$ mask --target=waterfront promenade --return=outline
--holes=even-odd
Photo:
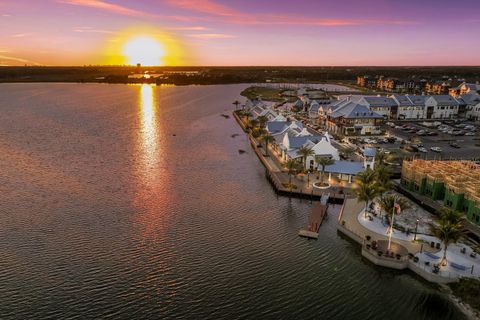
[[[266,151],[261,142],[254,138],[248,130],[245,124],[234,111],[233,116],[240,126],[246,132],[252,148],[266,169],[266,175],[278,193],[291,196],[304,197],[310,197],[318,199],[324,194],[329,193],[331,198],[341,201],[347,196],[353,195],[352,183],[343,182],[340,184],[331,183],[331,187],[324,189],[317,188],[312,185],[320,180],[316,180],[316,174],[304,174],[300,175],[294,174],[291,177],[292,188],[288,187],[290,176],[279,159],[274,155],[276,151],[269,146],[268,151],[269,156],[265,155]]]
[[[349,198],[344,201],[337,225],[338,230],[362,246],[362,255],[374,264],[395,269],[409,269],[428,281],[436,283],[445,283],[454,282],[463,277],[480,278],[480,259],[475,256],[473,249],[463,244],[449,244],[447,251],[447,265],[441,265],[441,258],[443,254],[443,243],[440,247],[428,245],[432,242],[440,244],[440,240],[428,235],[416,235],[417,241],[414,241],[414,235],[408,235],[396,230],[392,236],[391,256],[386,255],[386,248],[373,250],[373,242],[379,243],[386,243],[388,239],[387,227],[383,227],[374,219],[364,218],[364,203],[359,202],[354,198]],[[407,252],[401,253],[403,247]]]

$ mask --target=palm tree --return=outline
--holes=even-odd
[[[430,229],[434,236],[438,238],[443,242],[444,246],[443,257],[441,263],[443,265],[447,264],[446,255],[448,244],[455,243],[460,239],[463,234],[462,226],[460,223],[456,223],[449,221],[444,220],[440,220],[438,226],[431,224]]]
[[[245,123],[247,124],[249,123],[249,119],[252,115],[252,113],[248,110],[244,110],[243,113],[243,115],[246,119]]]
[[[254,119],[253,119],[249,121],[248,124],[251,129],[253,129],[258,126],[259,122],[258,120]]]
[[[360,183],[368,185],[375,182],[376,180],[376,176],[375,171],[369,168],[366,169],[366,170],[357,175],[357,181]]]
[[[346,159],[350,157],[355,153],[355,149],[351,147],[345,147],[340,150],[340,155],[341,153],[342,158]]]
[[[307,169],[307,158],[310,156],[316,155],[312,148],[308,148],[308,147],[303,146],[299,148],[297,152],[298,155],[302,156],[302,161],[304,165],[304,169]]]
[[[321,172],[321,177],[320,181],[323,182],[324,175],[325,169],[326,166],[334,164],[334,160],[330,158],[326,157],[318,157],[316,160],[317,163],[322,167]]]
[[[289,180],[289,186],[291,191],[292,185],[292,181],[291,183],[292,175],[295,174],[299,167],[299,164],[297,160],[295,159],[288,159],[284,165],[287,170],[288,170]]]
[[[400,206],[401,210],[405,210],[411,207],[408,201],[404,198],[400,196],[394,195],[388,195],[380,199],[379,204],[380,208],[384,211],[388,218],[389,213],[393,213],[394,207],[396,203]],[[381,192],[381,186],[378,191]]]
[[[379,190],[377,184],[373,182],[368,183],[364,183],[360,182],[358,187],[360,188],[356,189],[356,194],[359,201],[361,201],[365,202],[365,210],[364,215],[366,219],[367,214],[367,210],[370,203],[372,201],[378,196],[379,192]]]
[[[374,171],[375,175],[375,180],[378,184],[381,193],[382,193],[381,197],[383,197],[383,194],[389,190],[393,187],[393,183],[390,177],[390,171],[388,167],[384,165],[380,165],[376,167]]]
[[[257,119],[261,128],[265,127],[265,126],[268,121],[268,117],[264,115],[260,116]]]
[[[448,209],[441,209],[440,212],[440,220],[442,220],[446,222],[457,223],[461,223],[461,222],[463,219],[463,214],[460,212],[454,210]]]
[[[266,154],[264,155],[268,156],[268,146],[271,142],[275,141],[274,137],[267,132],[267,133],[261,136],[261,140],[265,143],[265,150]]]

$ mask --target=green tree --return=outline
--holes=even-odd
[[[430,229],[434,236],[441,240],[444,246],[443,255],[442,262],[441,260],[442,265],[447,262],[446,255],[447,249],[449,244],[455,243],[461,238],[464,233],[461,223],[455,223],[450,221],[444,220],[440,220],[438,226],[433,224],[430,225]]]
[[[463,214],[460,212],[453,210],[445,208],[440,210],[440,220],[442,220],[446,222],[457,223],[461,223],[463,219]]]
[[[256,119],[251,119],[248,123],[249,127],[252,129],[256,128],[259,124],[259,121]]]
[[[267,132],[263,136],[262,134],[261,139],[264,143],[265,145],[265,152],[268,157],[268,146],[271,142],[275,141],[274,137]]]
[[[359,174],[358,174],[356,179],[359,184],[361,183],[362,184],[368,185],[374,183],[376,180],[376,175],[375,171],[370,168],[367,168],[367,169]]]
[[[340,151],[340,156],[341,154],[342,158],[347,159],[351,157],[355,152],[355,149],[352,147],[343,147]]]
[[[268,121],[268,117],[264,115],[260,116],[257,119],[260,127],[264,128],[266,124]]]
[[[309,156],[313,156],[315,153],[312,149],[304,146],[303,146],[298,149],[297,154],[301,156],[302,158],[302,162],[304,166],[304,169],[307,169],[307,159]]]
[[[387,217],[391,214],[393,214],[393,210],[396,202],[400,206],[401,210],[405,210],[411,207],[408,201],[404,198],[400,196],[396,195],[386,195],[385,197],[381,198],[380,199],[378,203],[380,207]],[[379,194],[381,191],[381,189],[379,189]]]
[[[258,127],[254,127],[252,130],[252,136],[255,138],[261,137],[264,133],[265,132],[264,129]]]
[[[292,180],[292,175],[296,174],[296,173],[299,168],[299,162],[295,159],[288,159],[284,165],[288,172],[289,178],[289,184],[290,190],[292,189],[292,185],[291,178]]]
[[[326,166],[334,164],[335,161],[333,159],[326,157],[318,157],[316,160],[316,161],[321,167],[321,178],[320,180],[323,184],[324,175]]]
[[[253,115],[252,114],[249,110],[243,110],[243,115],[245,118],[245,122],[248,126],[249,122],[249,118]]]
[[[391,175],[390,170],[387,166],[383,165],[380,165],[375,168],[374,172],[375,176],[375,180],[378,184],[379,190],[382,194],[381,197],[383,197],[383,194],[393,188],[393,183],[391,179]]]
[[[365,202],[365,210],[364,215],[366,218],[367,214],[367,210],[370,203],[372,201],[379,195],[379,190],[377,184],[374,182],[367,183],[359,182],[359,186],[356,190],[356,194],[359,201],[361,201]]]

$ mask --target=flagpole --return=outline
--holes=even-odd
[[[395,212],[395,204],[392,211],[392,216],[390,229],[388,245],[388,250],[390,250],[391,246],[391,239],[393,231],[393,227]]]

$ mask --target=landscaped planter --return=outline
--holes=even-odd
[[[317,182],[315,183],[313,183],[313,187],[319,189],[326,189],[330,188],[331,185],[327,183],[323,183]]]

